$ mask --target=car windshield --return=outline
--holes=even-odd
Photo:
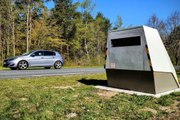
[[[23,56],[26,56],[32,53],[32,51],[30,52],[24,53]]]

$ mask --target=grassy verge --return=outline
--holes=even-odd
[[[63,68],[101,68],[99,67],[103,68],[103,66],[63,66]],[[33,68],[29,68],[27,69],[34,70],[40,69],[39,70],[44,69],[44,67],[31,67]],[[10,70],[10,68],[7,68],[0,66],[0,70]],[[50,69],[55,69],[53,67]]]
[[[103,68],[105,66],[65,66],[62,68],[101,68],[99,67]]]
[[[34,78],[30,78],[13,80],[0,80],[0,120],[7,119],[60,119],[62,120],[73,119],[77,120],[82,119],[96,119],[100,120],[109,119],[143,119],[179,119],[180,115],[180,92],[175,93],[162,97],[158,99],[152,97],[132,95],[118,93],[114,92],[99,90],[92,86],[96,84],[106,84],[106,78],[105,74],[95,74],[97,75],[70,76]]]
[[[0,66],[0,70],[9,70],[9,68],[7,68]]]

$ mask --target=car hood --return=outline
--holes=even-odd
[[[18,58],[17,56],[15,57],[13,57],[5,59],[6,61],[10,61]]]
[[[5,59],[7,61],[9,61],[14,60],[18,58],[24,58],[28,56],[26,56],[20,55],[22,56],[17,56]]]

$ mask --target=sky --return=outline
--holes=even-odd
[[[159,19],[165,20],[171,13],[175,11],[179,11],[180,13],[180,0],[92,0],[92,2],[96,5],[92,13],[93,16],[96,16],[97,12],[100,12],[111,21],[112,24],[116,22],[117,18],[117,16],[121,16],[123,21],[123,26],[125,27],[132,26],[136,26],[145,25],[150,17],[151,16],[154,14],[156,14]],[[54,6],[53,2],[50,2],[45,5],[50,9],[54,7]],[[72,0],[81,2],[84,0]]]

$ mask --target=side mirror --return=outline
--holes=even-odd
[[[31,54],[31,57],[35,57],[35,54]]]

